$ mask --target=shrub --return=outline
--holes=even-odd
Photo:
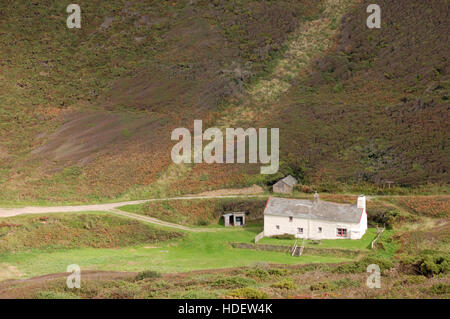
[[[178,299],[206,299],[217,298],[219,297],[216,292],[207,291],[201,290],[203,291],[195,290],[188,290],[188,291],[180,293],[178,296],[175,297]]]
[[[413,276],[409,276],[405,279],[401,280],[399,280],[393,285],[397,286],[401,286],[409,284],[421,284],[425,283],[427,279],[425,276],[419,275],[418,276],[414,275]]]
[[[282,276],[287,275],[288,271],[287,269],[276,268],[272,268],[267,270],[268,274],[274,276]]]
[[[137,284],[128,281],[120,280],[115,280],[105,284],[104,288],[99,293],[95,298],[106,299],[133,299],[142,297],[142,292],[141,287]]]
[[[229,288],[240,288],[257,283],[252,279],[241,277],[230,277],[228,278],[220,278],[216,280],[216,281],[212,283],[212,286],[218,287]]]
[[[334,290],[347,288],[354,287],[360,287],[361,283],[359,281],[348,278],[344,278],[346,279],[333,280],[335,281],[327,282],[319,282],[311,285],[310,288],[311,291],[318,291],[327,290],[332,291]]]
[[[204,219],[200,219],[197,223],[198,226],[206,226],[210,224],[209,221],[208,221]]]
[[[36,294],[36,299],[80,299],[80,296],[78,296],[72,293],[66,292],[46,291],[38,291]]]
[[[420,274],[425,276],[430,277],[444,273],[444,274],[449,272],[450,266],[448,256],[440,255],[427,255],[419,258],[414,264],[416,271]]]
[[[381,271],[383,271],[391,268],[395,265],[389,260],[384,258],[380,258],[371,256],[366,256],[359,261],[345,264],[339,266],[333,269],[333,272],[342,273],[359,273],[367,271],[367,266],[371,264],[375,264],[379,266]]]
[[[292,290],[297,288],[297,286],[293,281],[289,279],[285,279],[277,283],[272,284],[271,287],[275,288],[288,290]]]
[[[374,209],[370,210],[368,217],[368,220],[369,224],[374,225],[385,225],[387,229],[392,229],[393,226],[396,219],[399,214],[399,210],[387,210],[384,208],[382,209]]]
[[[229,296],[238,298],[255,299],[265,299],[269,297],[266,293],[253,288],[247,287],[244,288],[234,289],[234,290],[230,292]]]
[[[325,290],[329,288],[329,284],[326,282],[320,282],[310,285],[310,290],[313,291],[321,290]]]
[[[137,274],[137,275],[135,278],[136,281],[142,280],[148,278],[160,278],[161,276],[161,274],[155,271],[147,270],[148,271],[143,271]]]
[[[336,288],[343,288],[356,287],[360,287],[361,283],[359,281],[351,279],[352,278],[346,278],[342,279],[336,280],[332,282],[333,286],[336,286]]]
[[[294,240],[295,238],[295,236],[290,234],[284,234],[280,235],[275,235],[270,237],[273,238],[278,239],[289,240]]]
[[[439,295],[443,294],[447,295],[450,294],[450,285],[448,284],[442,283],[438,283],[440,284],[435,284],[430,288],[430,292],[433,294],[439,294]]]
[[[269,275],[268,271],[265,270],[260,268],[254,268],[256,269],[252,269],[248,271],[247,270],[247,275],[251,277],[255,277],[261,280],[267,278]]]

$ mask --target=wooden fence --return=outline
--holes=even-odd
[[[259,234],[255,236],[254,241],[255,244],[264,237],[264,232],[263,232],[259,233]]]
[[[376,238],[372,241],[371,245],[371,249],[374,249],[374,246],[376,242],[381,236],[382,233],[384,232],[385,228],[381,228],[380,230],[377,226],[377,232],[378,234]]]

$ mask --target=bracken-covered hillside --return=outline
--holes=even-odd
[[[366,2],[355,0],[291,1],[222,0],[144,1],[79,1],[82,11],[82,29],[66,28],[66,3],[59,1],[3,1],[0,7],[0,165],[1,201],[93,201],[116,198],[129,198],[199,191],[258,182],[266,185],[286,173],[293,173],[305,183],[317,185],[331,183],[358,184],[393,180],[399,185],[419,185],[429,183],[448,183],[449,39],[449,1],[377,1],[382,9],[382,28],[369,30],[366,26]],[[282,171],[276,176],[260,177],[256,167],[221,165],[172,166],[170,158],[170,132],[177,127],[191,127],[194,119],[204,119],[204,126],[280,127]]]

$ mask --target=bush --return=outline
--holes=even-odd
[[[403,286],[409,284],[421,284],[425,283],[427,279],[425,276],[419,275],[418,276],[414,275],[413,276],[409,276],[405,279],[401,280],[399,280],[393,285],[398,286]]]
[[[439,284],[435,284],[430,288],[430,292],[433,294],[437,294],[440,295],[444,294],[446,295],[450,294],[450,284],[440,283]]]
[[[80,296],[76,295],[72,293],[66,292],[46,291],[38,291],[36,294],[36,299],[80,299]]]
[[[200,219],[197,223],[198,226],[206,226],[210,224],[209,221],[208,221],[204,219]]]
[[[238,298],[255,299],[264,299],[268,298],[268,295],[264,292],[262,292],[256,289],[248,287],[244,287],[246,288],[242,288],[236,289],[230,292],[229,296]]]
[[[391,261],[387,259],[370,256],[366,256],[359,261],[345,264],[339,266],[333,269],[333,272],[340,273],[359,273],[367,271],[367,266],[371,264],[375,264],[379,266],[381,271],[387,270],[393,267],[395,265]]]
[[[135,278],[136,281],[142,280],[148,278],[160,278],[161,276],[161,274],[155,271],[147,270],[148,271],[139,272]]]
[[[230,277],[228,278],[220,278],[216,280],[216,281],[212,283],[212,286],[226,288],[240,288],[257,283],[252,279],[240,277]]]
[[[104,285],[103,289],[95,296],[95,298],[104,299],[133,299],[142,297],[142,290],[140,285],[128,281],[120,280],[113,280],[115,281],[108,282]]]
[[[343,288],[356,287],[360,287],[361,283],[360,282],[349,278],[344,278],[346,279],[340,279],[332,282],[333,285],[337,287],[335,288]]]
[[[289,279],[285,279],[277,283],[272,284],[271,287],[275,288],[288,290],[292,290],[297,288],[297,286],[293,281]]]
[[[399,215],[400,214],[398,210],[387,210],[384,208],[382,209],[374,209],[370,210],[368,217],[368,223],[371,225],[384,225],[388,229],[392,229],[393,226],[396,219]]]
[[[310,286],[310,290],[313,291],[318,291],[327,290],[332,291],[334,290],[347,288],[354,287],[360,287],[361,283],[358,281],[348,278],[344,278],[346,279],[341,279],[329,282],[319,282]]]
[[[286,240],[294,240],[295,238],[295,236],[290,234],[283,234],[281,235],[275,235],[270,237],[272,238]]]
[[[265,270],[260,268],[254,268],[256,269],[252,269],[248,271],[247,270],[247,275],[251,277],[255,277],[261,280],[267,278],[269,275],[268,271]]]
[[[421,257],[417,260],[415,264],[415,268],[419,274],[430,277],[444,273],[448,273],[450,268],[449,260],[447,256],[439,255],[428,255]]]
[[[288,274],[288,270],[286,269],[277,268],[267,269],[268,274],[274,276],[283,276]]]
[[[325,290],[329,288],[329,284],[326,282],[320,282],[310,285],[310,290],[312,291],[316,291]]]

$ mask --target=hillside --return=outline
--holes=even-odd
[[[449,25],[447,1],[378,1],[383,10],[382,29],[370,30],[365,26],[366,12],[364,3],[356,0],[290,1],[189,0],[177,1],[79,1],[82,11],[82,29],[68,29],[65,24],[67,16],[65,4],[58,1],[14,0],[0,4],[0,180],[0,202],[80,202],[167,195],[258,183],[269,184],[284,173],[293,172],[305,183],[313,185],[339,183],[347,184],[376,183],[386,179],[393,180],[399,185],[448,184],[448,167]],[[193,119],[203,119],[205,126],[280,127],[282,171],[276,176],[260,177],[253,166],[214,165],[174,166],[170,159],[170,132],[177,127],[192,127]]]
[[[382,28],[369,30],[365,23],[367,16],[364,3],[360,2],[344,15],[335,38],[336,45],[324,54],[313,58],[310,65],[298,68],[294,64],[299,59],[291,59],[287,53],[272,74],[257,85],[255,90],[250,91],[249,103],[243,105],[232,105],[224,113],[224,126],[229,124],[258,127],[279,127],[282,163],[281,174],[295,174],[307,184],[318,185],[319,189],[331,191],[340,189],[339,184],[356,184],[361,183],[378,184],[390,179],[400,186],[411,186],[429,183],[449,183],[448,121],[450,80],[449,75],[449,6],[445,1],[380,1],[379,5],[383,8]],[[282,93],[262,101],[257,94],[261,91],[267,93],[277,89]],[[294,40],[288,52],[295,56],[298,45]],[[306,49],[323,44],[311,40]],[[251,175],[255,174],[254,168],[248,167],[244,172]],[[331,31],[326,27],[321,27],[320,34]],[[304,35],[316,34],[313,30]],[[297,73],[288,72],[297,68]]]

